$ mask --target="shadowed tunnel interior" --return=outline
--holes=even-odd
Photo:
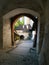
[[[49,65],[49,0],[3,0],[5,1],[1,0],[0,1],[0,65],[39,65],[37,64],[42,65]],[[33,21],[34,22],[32,27],[30,28],[32,29],[27,29],[30,27],[27,27],[31,25],[29,24],[30,25],[26,24],[26,26],[23,22],[17,22],[18,20],[20,21],[21,18],[24,18],[26,22],[26,18],[28,21],[29,19]],[[35,31],[36,29],[36,35],[34,39],[34,41],[32,37],[33,35],[34,37],[33,33],[35,33],[34,29]],[[21,28],[20,23],[21,24],[23,25],[22,28]],[[17,27],[15,26],[20,25]],[[19,30],[16,29],[18,29],[19,27]],[[20,31],[22,30],[23,29],[23,31]],[[21,30],[20,29],[20,28],[22,29]],[[21,32],[21,36],[20,34]],[[25,31],[27,32],[24,32]],[[29,37],[26,37],[27,36]]]

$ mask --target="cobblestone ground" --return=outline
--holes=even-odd
[[[36,50],[31,50],[31,46],[32,46],[32,44],[29,45],[29,43],[31,43],[31,41],[25,41],[26,43],[28,43],[28,44],[25,45],[23,40],[23,44],[20,44],[19,46],[11,51],[5,53],[3,52],[3,53],[0,53],[0,65],[38,65],[38,56],[36,52]],[[28,43],[28,42],[30,42]],[[20,48],[20,47],[22,47]],[[22,42],[21,42],[22,43]],[[24,46],[23,46],[24,45]],[[29,45],[29,46],[28,45]],[[22,51],[21,51],[22,50]],[[26,51],[26,52],[25,52]]]

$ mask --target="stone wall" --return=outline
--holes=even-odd
[[[0,19],[0,48],[3,48],[3,21],[2,23],[3,20],[1,16]]]
[[[45,16],[46,18],[45,21],[46,19],[45,30],[43,42],[42,48],[39,56],[39,65],[49,65],[49,0],[47,2],[47,4],[45,10]]]
[[[0,1],[0,14],[4,15],[5,14],[12,10],[13,10],[17,8],[24,8],[34,10],[40,13],[41,13],[43,9],[42,10],[43,7],[41,6],[43,6],[41,1],[37,0],[30,0],[32,1],[28,0],[17,0],[19,1],[15,0],[10,1],[12,0],[5,0],[4,2]]]
[[[40,16],[40,35],[39,40],[40,38],[39,43],[39,50],[38,48],[39,52],[37,53],[40,53],[43,41],[44,36],[45,24],[46,20],[45,22],[45,12],[41,15]]]
[[[11,40],[11,29],[10,20],[8,19],[3,19],[3,48],[7,48],[11,46],[12,45]]]

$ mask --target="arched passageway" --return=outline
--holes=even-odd
[[[28,36],[28,38],[26,38],[31,40],[32,39],[33,42],[33,37],[35,35],[35,37],[34,37],[34,47],[36,47],[37,44],[37,28],[38,28],[38,18],[29,14],[26,14],[26,13],[20,14],[13,17],[9,19],[11,20],[11,33],[12,35],[11,35],[11,38],[12,38],[12,45],[14,45],[15,44],[15,40],[17,41],[15,38],[17,37],[19,37],[19,39],[24,38],[21,36],[20,30],[23,31],[23,34],[22,35],[25,37],[25,36]],[[14,25],[16,22],[18,22],[17,24],[19,25],[19,27],[17,27],[17,30],[19,30],[19,34],[17,33],[16,29],[14,29]],[[22,25],[19,23],[20,21],[17,20],[20,19],[21,17],[23,17],[23,19],[24,19],[23,22],[25,23]],[[30,28],[27,29],[27,26],[30,25]],[[25,33],[29,33],[27,35],[24,35],[24,31]],[[28,19],[27,21],[25,21],[26,19],[25,19],[27,17]],[[22,26],[25,26],[25,28],[22,27]],[[33,25],[31,26],[31,25]],[[33,34],[35,34],[33,35]],[[25,28],[26,28],[26,29]],[[34,33],[33,33],[34,32]]]
[[[38,34],[36,35],[36,41],[35,42],[37,42],[37,50],[38,50],[38,44],[39,44],[40,15],[37,12],[34,12],[35,11],[29,10],[29,9],[25,9],[25,8],[19,8],[19,9],[16,9],[6,14],[6,15],[3,16],[3,48],[7,48],[7,47],[10,47],[11,45],[14,45],[13,41],[14,39],[13,39],[14,37],[12,37],[12,39],[11,38],[12,35],[13,35],[13,22],[16,19],[22,16],[26,16],[30,18],[33,20],[35,24],[34,25],[32,29],[32,31],[33,29],[36,28],[36,33]],[[12,20],[12,25],[11,25],[11,20]],[[37,22],[38,22],[38,26],[37,26]],[[12,35],[11,35],[11,31],[12,31]],[[36,20],[36,17],[37,17],[37,20]],[[12,19],[10,20],[10,19]],[[9,31],[7,32],[7,31]],[[7,27],[6,27],[7,26]],[[11,28],[12,28],[12,29]],[[6,40],[5,40],[6,39]],[[35,45],[36,45],[36,44]]]

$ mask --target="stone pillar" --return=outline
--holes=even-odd
[[[0,19],[0,48],[3,48],[3,20],[1,16]]]
[[[6,48],[11,47],[12,43],[11,45],[11,31],[10,20],[8,19],[3,19],[3,48]]]
[[[39,52],[39,42],[40,38],[39,40],[40,32],[40,16],[38,20],[37,32],[37,39],[36,43],[37,41],[36,48],[38,54]]]
[[[39,53],[40,53],[43,41],[44,34],[45,26],[45,17],[44,12],[41,16],[40,14],[40,30],[39,34],[40,32],[39,40],[39,44],[38,49],[39,47],[38,52]]]

